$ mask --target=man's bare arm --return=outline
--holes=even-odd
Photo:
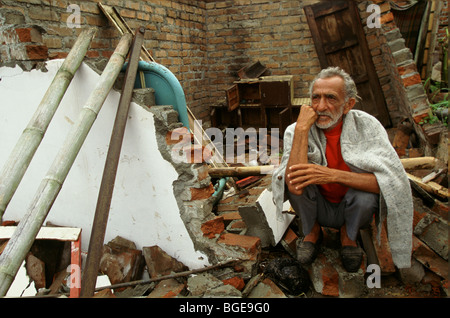
[[[308,134],[309,130],[316,120],[317,118],[317,114],[312,107],[305,105],[304,104],[301,108],[299,116],[298,116],[293,139],[291,150],[287,165],[285,176],[285,181],[288,188],[290,192],[299,195],[303,193],[303,188],[297,190],[290,181],[289,174],[289,168],[294,165],[299,164],[304,164],[308,163]]]
[[[338,183],[348,187],[367,192],[376,193],[380,193],[379,186],[375,175],[371,173],[359,173],[339,170],[313,164],[298,164],[290,166],[285,170],[289,181],[288,188],[293,189],[294,193],[302,191],[307,186],[311,184],[317,184]]]

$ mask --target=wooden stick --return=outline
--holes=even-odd
[[[415,158],[412,158],[400,159],[404,168],[404,169],[408,170],[409,169],[431,169],[435,167],[439,160],[437,158],[431,157],[419,157]]]
[[[52,165],[40,185],[33,200],[3,252],[0,256],[0,296],[4,296],[7,292],[25,257],[32,245],[43,223],[67,176],[72,165],[88,134],[124,63],[130,47],[132,39],[132,35],[128,33],[123,35],[118,45],[81,112],[77,120],[70,130],[62,147],[58,153]]]
[[[224,177],[239,177],[256,176],[268,174],[272,173],[275,166],[273,165],[268,165],[264,166],[260,166],[240,167],[216,168],[210,168],[208,171],[210,177],[217,177],[215,178]]]
[[[47,129],[68,87],[81,63],[96,32],[96,28],[90,28],[82,31],[67,57],[59,69],[30,121],[20,137],[18,141],[4,166],[0,176],[0,224],[2,219],[2,216],[22,179],[35,153],[40,144]]]

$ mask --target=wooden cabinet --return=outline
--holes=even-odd
[[[290,74],[285,76],[266,76],[253,79],[242,79],[233,83],[233,86],[226,91],[228,111],[237,113],[239,123],[240,127],[246,128],[250,127],[259,128],[279,128],[281,137],[285,129],[292,121],[293,89],[294,87],[293,78]]]

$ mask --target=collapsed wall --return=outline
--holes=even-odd
[[[202,235],[201,224],[213,218],[211,196],[214,191],[205,163],[173,162],[172,150],[178,142],[170,136],[182,126],[175,111],[169,106],[146,107],[132,101],[130,108],[105,237],[105,243],[118,235],[135,242],[138,249],[147,246],[158,245],[169,254],[191,268],[201,267],[210,263],[228,259],[230,254],[240,258],[239,248],[233,247],[233,253],[227,244],[218,244]],[[82,228],[82,250],[87,251],[97,198],[115,115],[121,94],[113,90],[109,94],[54,203],[44,223]],[[3,220],[19,221],[26,211],[41,181],[99,77],[88,65],[82,64],[71,83],[24,177],[4,214]],[[0,92],[2,99],[0,132],[2,136],[0,147],[0,165],[3,165],[61,64],[63,60],[53,60],[46,63],[44,72],[36,69],[26,73],[18,66],[0,68]]]

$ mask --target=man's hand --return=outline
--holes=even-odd
[[[300,195],[303,193],[303,189],[309,185],[314,184],[324,184],[336,182],[335,176],[336,170],[327,167],[314,164],[296,164],[287,168],[286,175],[286,183],[291,193],[298,195]]]
[[[318,117],[317,113],[314,110],[311,106],[307,105],[302,105],[300,109],[300,112],[296,122],[297,123],[296,128],[297,129],[303,129],[308,132],[311,127],[316,121]]]
[[[334,169],[314,164],[294,164],[286,169],[285,180],[287,186],[290,192],[296,195],[300,195],[303,193],[303,189],[309,185],[316,184],[338,183],[345,186],[367,192],[376,193],[380,193],[379,186],[375,175],[371,173],[359,173]]]

